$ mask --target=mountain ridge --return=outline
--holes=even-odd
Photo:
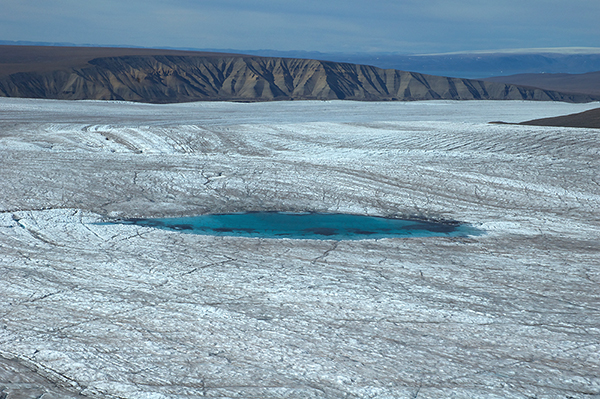
[[[539,74],[518,74],[514,75],[485,78],[486,81],[529,86],[555,91],[587,94],[596,96],[600,95],[600,71],[578,74],[559,73]]]
[[[285,100],[329,100],[338,99],[368,101],[406,101],[444,99],[463,100],[527,100],[581,102],[597,101],[600,96],[561,93],[556,91],[468,79],[443,77],[356,64],[304,59],[249,56],[233,54],[203,53],[133,49],[116,49],[113,57],[108,49],[101,56],[85,61],[84,55],[70,65],[68,59],[57,61],[55,70],[47,65],[37,69],[31,63],[23,62],[23,72],[15,72],[15,65],[5,58],[0,60],[11,68],[0,67],[0,96],[78,100],[92,99],[101,100],[119,100],[155,103],[168,103],[198,101],[262,101]]]

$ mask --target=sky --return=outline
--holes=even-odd
[[[600,0],[309,0],[16,0],[0,0],[0,40],[13,41],[58,42],[80,44],[211,49],[341,52],[347,53],[368,52],[387,52],[405,54],[420,54],[499,49],[555,47],[600,47]]]

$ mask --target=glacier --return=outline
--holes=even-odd
[[[187,398],[191,397],[250,398],[453,398],[600,397],[600,130],[487,124],[496,120],[515,122],[584,111],[599,105],[512,101],[355,102],[347,101],[300,101],[257,103],[208,102],[162,105],[101,101],[67,101],[0,98],[0,397]],[[463,221],[487,232],[482,236],[367,239],[355,241],[274,239],[194,235],[140,226],[101,223],[115,218],[174,217],[244,211],[324,212]]]

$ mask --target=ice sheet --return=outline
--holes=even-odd
[[[124,398],[243,397],[277,398],[402,397],[436,398],[443,397],[593,397],[600,394],[600,134],[598,130],[486,124],[493,120],[517,121],[584,111],[599,104],[512,102],[465,102],[361,103],[354,102],[208,103],[157,105],[105,102],[71,102],[1,98],[0,107],[0,352],[5,364],[31,369],[29,383],[7,383],[15,374],[0,368],[0,389],[14,396],[29,389],[78,393]],[[348,242],[196,236],[130,225],[96,225],[107,217],[155,217],[252,210],[344,212],[382,216],[411,216],[464,221],[489,232],[481,237],[384,239]]]

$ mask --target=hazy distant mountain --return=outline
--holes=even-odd
[[[598,100],[600,96],[571,94],[499,83],[441,77],[354,64],[290,58],[263,57],[189,51],[125,48],[0,46],[0,96],[81,100],[88,99],[120,100],[163,103],[208,100],[261,101],[280,100],[327,100],[338,99],[361,100],[419,100],[446,99],[537,100],[583,102]]]
[[[291,51],[275,51],[271,50],[243,51],[247,54],[274,57],[305,58],[370,65],[385,69],[397,69],[435,75],[478,79],[493,76],[529,73],[564,73],[577,74],[596,71],[600,71],[600,48],[594,49],[567,49],[531,49],[491,52],[474,52],[422,55],[387,54],[383,53],[375,54],[364,53],[352,54]],[[232,49],[228,52],[237,52]]]
[[[393,53],[336,53],[312,51],[243,50],[223,49],[171,48],[178,51],[211,52],[252,55],[275,58],[297,58],[370,65],[385,69],[394,69],[417,72],[425,74],[476,79],[498,76],[532,73],[557,73],[580,74],[588,72],[600,71],[600,48],[567,48],[521,49],[463,52],[439,54],[412,55]],[[66,43],[0,41],[0,45],[59,46],[82,47],[99,47],[96,45],[77,45]],[[126,46],[110,46],[122,48]]]
[[[583,93],[591,95],[600,95],[600,71],[581,74],[523,74],[485,78],[486,81],[497,82],[542,88],[544,89],[564,92]]]

